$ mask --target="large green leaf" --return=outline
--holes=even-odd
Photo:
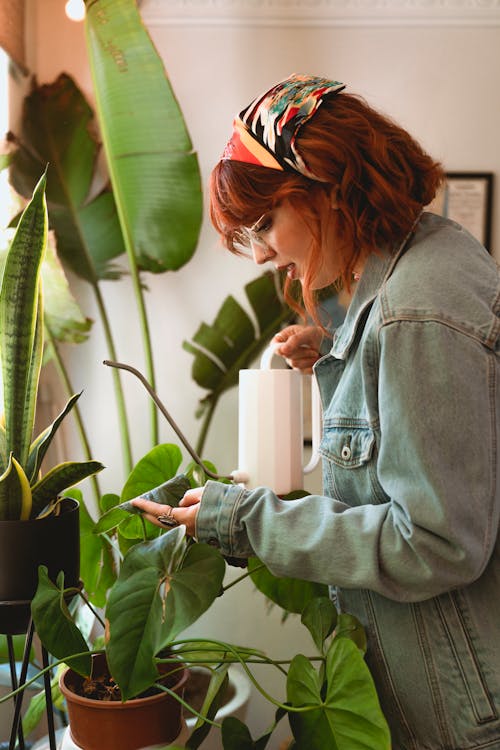
[[[2,362],[7,453],[12,452],[22,466],[26,465],[32,435],[42,351],[42,309],[40,295],[40,267],[45,253],[47,241],[47,211],[45,197],[46,176],[43,175],[22,215],[8,253],[3,274],[0,296],[0,355]]]
[[[190,487],[190,483],[184,475],[175,476],[182,459],[182,454],[179,447],[175,444],[162,444],[155,447],[139,460],[126,481],[121,494],[122,502],[118,505],[113,505],[101,515],[96,524],[94,530],[95,534],[108,533],[120,525],[120,534],[128,539],[138,539],[142,538],[144,530],[142,526],[141,511],[130,504],[129,499],[144,495],[154,488],[161,488],[158,502],[167,503],[175,507],[186,492]],[[158,533],[154,526],[150,525],[146,532],[149,538],[154,538]]]
[[[339,637],[332,641],[326,658],[326,693],[323,687],[320,675],[306,657],[299,654],[291,662],[287,680],[287,700],[294,707],[309,707],[310,710],[301,713],[289,712],[289,720],[298,747],[316,750],[389,750],[391,746],[390,733],[381,711],[371,675],[360,651],[351,639]]]
[[[317,598],[328,596],[328,589],[326,585],[288,577],[276,577],[256,558],[249,558],[248,563],[248,569],[254,585],[266,596],[288,612],[301,614],[308,603]]]
[[[255,359],[285,322],[292,319],[293,314],[284,302],[279,289],[278,280],[275,274],[267,272],[245,285],[245,291],[257,324],[257,329],[248,312],[231,296],[226,298],[211,325],[205,323],[201,324],[190,342],[184,341],[183,348],[194,355],[192,367],[192,377],[201,388],[209,391],[200,402],[198,417],[207,409],[213,409],[221,394],[238,383],[240,369],[249,368]],[[198,444],[198,451],[203,447]]]
[[[68,608],[64,592],[64,577],[62,573],[58,576],[56,587],[50,580],[45,566],[39,566],[39,581],[37,591],[31,605],[32,614],[37,634],[45,647],[56,659],[64,659],[72,655],[83,654],[68,662],[72,668],[84,675],[89,675],[91,670],[91,660],[87,645],[80,631],[74,623]]]
[[[124,252],[123,240],[112,193],[107,187],[98,187],[98,195],[94,194],[95,165],[100,146],[93,128],[93,113],[82,93],[68,75],[62,73],[54,83],[35,86],[24,102],[20,136],[11,136],[17,146],[10,169],[10,181],[17,191],[27,198],[37,176],[48,163],[47,199],[51,225],[57,236],[59,254],[66,266],[79,276],[92,283],[101,278],[113,278],[116,274],[109,262]]]
[[[185,551],[185,527],[178,527],[153,540],[133,546],[124,559],[117,582],[110,593],[106,613],[109,623],[110,639],[107,650],[108,662],[112,673],[126,698],[130,698],[150,686],[158,675],[154,660],[155,655],[170,643],[176,635],[194,622],[208,609],[220,592],[226,564],[217,549],[204,545],[193,544]]]
[[[94,0],[87,3],[86,27],[87,45],[94,84],[97,112],[112,184],[126,246],[144,268],[155,272],[178,269],[190,259],[196,247],[202,216],[202,194],[198,162],[178,104],[161,60],[143,23],[134,0]]]

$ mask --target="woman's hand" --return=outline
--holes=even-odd
[[[187,491],[176,508],[141,498],[137,498],[131,501],[134,506],[140,509],[143,513],[144,518],[160,528],[166,528],[181,524],[186,526],[186,533],[190,536],[195,536],[195,531],[196,519],[203,491],[203,487],[192,489]],[[163,523],[159,518],[165,519]]]
[[[305,371],[310,372],[314,363],[321,357],[320,348],[323,336],[321,329],[315,326],[292,325],[285,328],[274,336],[273,343],[276,343],[276,352],[285,358],[287,364],[293,368]]]

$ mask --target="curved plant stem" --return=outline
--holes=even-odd
[[[53,355],[55,367],[59,377],[63,384],[69,399],[75,391],[72,387],[69,375],[61,356],[56,342],[49,326],[45,323],[45,333],[47,340],[50,344]],[[73,413],[86,460],[92,460],[90,445],[78,404],[74,404]],[[101,493],[100,486],[96,475],[92,475],[90,479],[93,489],[96,503],[98,508]]]

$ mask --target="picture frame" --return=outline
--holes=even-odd
[[[458,222],[483,244],[491,254],[493,181],[493,172],[447,172],[445,180],[432,203],[428,206],[429,210]]]

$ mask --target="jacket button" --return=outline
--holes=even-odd
[[[220,547],[220,545],[219,541],[215,538],[209,538],[207,542],[208,545],[218,548]]]
[[[350,448],[348,445],[344,445],[341,451],[341,455],[342,459],[347,460],[351,458],[352,453]]]

